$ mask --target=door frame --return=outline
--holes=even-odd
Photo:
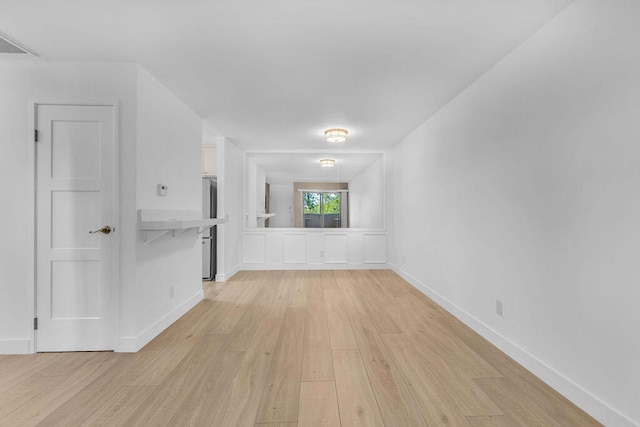
[[[36,145],[34,131],[37,127],[37,115],[38,107],[46,105],[75,106],[105,106],[113,108],[114,127],[113,176],[113,204],[115,213],[113,222],[116,231],[113,235],[114,240],[115,238],[112,271],[111,297],[113,303],[112,312],[113,320],[112,329],[114,351],[118,345],[119,316],[120,270],[120,177],[119,169],[120,159],[120,151],[119,100],[115,99],[85,100],[81,101],[62,99],[51,101],[28,99],[29,116],[27,133],[29,176],[28,188],[29,196],[27,214],[29,225],[26,237],[31,245],[28,262],[32,266],[28,274],[28,303],[27,310],[30,335],[28,353],[37,353],[36,333],[32,320],[37,317],[37,235],[36,231],[37,211],[36,200],[37,196],[36,179]]]

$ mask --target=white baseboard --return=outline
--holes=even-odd
[[[137,352],[158,335],[182,316],[186,313],[204,298],[204,291],[201,290],[181,304],[173,310],[148,327],[137,336],[121,337],[118,340],[116,352]]]
[[[240,267],[241,266],[237,265],[225,273],[215,275],[215,281],[218,282],[225,282],[235,275],[237,273],[240,271]]]
[[[23,339],[0,340],[0,354],[30,354],[30,339]]]
[[[335,264],[242,264],[241,269],[243,271],[270,270],[372,270],[389,269],[391,265],[384,263],[367,263],[357,264],[337,263]]]
[[[431,288],[393,264],[389,264],[392,270],[421,292],[427,296],[520,364],[550,386],[600,422],[607,426],[626,427],[639,426],[633,420],[609,405],[592,393],[583,388],[561,373],[537,358],[532,354],[511,341],[439,294]]]

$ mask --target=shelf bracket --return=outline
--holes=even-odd
[[[144,244],[147,245],[163,236],[169,232],[171,230],[162,230],[157,232],[146,230],[144,232]],[[150,233],[152,233],[150,238]]]
[[[201,227],[199,228],[198,235],[200,235],[205,231],[214,227],[216,225],[209,225],[211,226],[207,226]]]
[[[184,229],[174,229],[173,232],[173,237],[175,238],[190,228],[186,228]]]

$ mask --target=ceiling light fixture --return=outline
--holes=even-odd
[[[324,132],[327,141],[335,143],[339,142],[343,142],[347,140],[347,136],[348,132],[346,129],[335,128],[333,129],[329,129]]]
[[[321,167],[328,168],[333,167],[335,163],[335,160],[331,159],[321,159],[320,162]]]

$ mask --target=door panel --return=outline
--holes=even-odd
[[[60,120],[52,122],[52,134],[56,136],[52,141],[52,178],[100,178],[100,150],[101,136],[100,122],[64,121]]]
[[[102,238],[99,234],[89,234],[88,232],[95,224],[95,219],[100,217],[101,204],[100,200],[101,196],[99,191],[52,191],[51,196],[52,216],[51,220],[52,228],[52,248],[56,249],[67,248],[87,249],[91,248],[100,249]],[[77,214],[82,211],[82,215]]]
[[[51,282],[52,295],[51,310],[51,319],[100,319],[100,282],[92,279],[100,276],[100,261],[76,261],[52,261]]]
[[[105,225],[114,226],[114,176],[115,122],[113,106],[97,106],[39,105],[37,109],[37,126],[39,137],[36,146],[36,214],[37,262],[36,308],[38,327],[36,338],[36,351],[72,351],[113,350],[114,344],[113,265],[117,250],[113,234],[89,233]]]

